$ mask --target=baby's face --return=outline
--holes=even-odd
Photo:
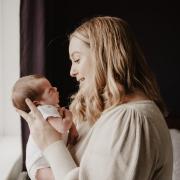
[[[41,84],[41,88],[45,89],[44,90],[44,91],[41,98],[40,103],[41,104],[55,105],[59,104],[59,91],[58,93],[57,88],[52,86],[50,82],[46,79],[42,79],[41,82],[42,80]]]

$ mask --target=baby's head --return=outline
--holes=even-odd
[[[31,99],[31,100],[36,106],[41,105],[47,104],[50,105],[58,105],[59,101],[59,92],[58,92],[56,87],[53,87],[50,83],[44,76],[40,75],[27,75],[29,76],[25,76],[18,79],[13,88],[12,93],[12,99],[13,105],[17,108],[22,110],[28,112],[30,111],[28,107],[25,102],[26,97],[27,98]]]

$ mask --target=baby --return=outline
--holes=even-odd
[[[13,88],[12,95],[12,99],[13,105],[17,108],[27,112],[30,112],[30,110],[27,105],[26,106],[25,99],[27,98],[31,99],[43,116],[45,120],[46,120],[59,132],[63,134],[63,139],[66,144],[67,144],[67,138],[68,138],[68,142],[73,140],[77,140],[78,134],[72,121],[65,121],[61,116],[58,110],[59,108],[60,110],[59,101],[59,93],[57,90],[57,88],[52,86],[51,84],[44,76],[40,75],[28,75],[30,76],[25,76],[20,78],[15,84]],[[48,163],[44,157],[41,151],[37,146],[36,146],[30,134],[27,144],[26,149],[26,166],[28,173],[29,177],[33,180],[36,179],[36,174],[39,169],[44,168],[48,168],[50,167]],[[68,133],[71,129],[71,133],[69,133],[69,139],[68,137]],[[50,171],[46,171],[44,172],[48,172]]]

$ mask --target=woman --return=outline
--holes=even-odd
[[[70,73],[72,77],[75,77],[80,84],[78,92],[74,96],[70,108],[73,115],[73,119],[76,123],[79,131],[79,141],[71,150],[71,155],[65,146],[62,142],[61,134],[55,132],[51,126],[43,120],[42,116],[28,98],[26,101],[32,112],[32,115],[26,114],[25,112],[18,110],[19,114],[26,119],[29,125],[31,133],[39,147],[43,150],[44,154],[51,166],[55,179],[60,179],[73,180],[77,179],[82,180],[115,180],[119,179],[126,180],[148,180],[152,179],[165,180],[170,180],[172,175],[172,147],[169,132],[163,116],[164,108],[155,79],[145,60],[143,55],[127,23],[120,18],[112,17],[95,17],[85,22],[76,29],[70,36],[69,53],[72,64]],[[69,110],[62,110],[64,114],[64,118],[69,118]]]

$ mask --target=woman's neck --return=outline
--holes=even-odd
[[[136,101],[145,100],[149,100],[149,98],[144,94],[145,93],[139,90],[136,90],[132,93],[128,94],[123,97],[122,102],[122,103],[126,103]]]

